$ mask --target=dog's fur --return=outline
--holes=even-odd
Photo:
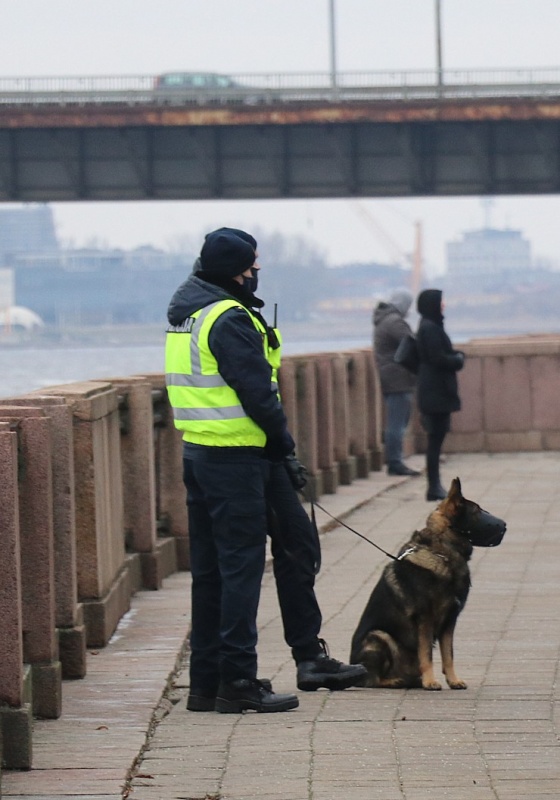
[[[460,480],[456,478],[452,483],[448,495],[429,516],[425,529],[415,532],[399,552],[398,557],[387,565],[373,590],[353,637],[350,659],[351,663],[362,663],[369,669],[364,686],[389,688],[420,687],[429,690],[440,690],[442,685],[435,678],[432,657],[434,643],[439,642],[443,672],[450,689],[465,689],[467,684],[456,675],[453,658],[453,637],[457,619],[465,605],[470,587],[470,573],[468,563],[474,545],[493,546],[500,543],[505,531],[505,523],[483,511],[476,503],[462,497]],[[477,525],[479,519],[492,522],[491,526]]]

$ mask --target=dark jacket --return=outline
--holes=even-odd
[[[446,414],[460,410],[461,406],[456,373],[464,366],[464,354],[453,349],[451,342],[443,327],[443,316],[441,312],[441,291],[429,289],[420,293],[417,303],[418,312],[421,316],[417,334],[417,340],[420,362],[417,380],[417,402],[420,412],[424,414]]]
[[[394,354],[400,342],[405,335],[411,333],[410,327],[398,309],[392,304],[382,302],[374,309],[373,316],[374,333],[373,340],[374,353],[383,394],[413,391],[416,381],[415,375],[404,367],[394,361]]]
[[[209,346],[218,364],[219,371],[224,380],[234,389],[245,411],[267,435],[266,455],[272,460],[280,460],[294,450],[295,444],[287,428],[287,420],[277,394],[271,387],[272,370],[264,355],[262,338],[246,311],[234,307],[220,315],[212,327],[209,337]],[[252,301],[263,304],[252,296],[244,297],[240,285],[232,281],[227,281],[227,289],[191,275],[175,292],[170,302],[167,315],[170,325],[179,325],[194,312],[216,301],[233,298],[247,309]]]

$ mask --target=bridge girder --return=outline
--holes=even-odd
[[[0,108],[0,201],[52,201],[85,200],[312,198],[364,196],[414,196],[554,193],[560,190],[560,100],[511,100],[501,102],[455,101],[396,103],[316,104],[278,109],[266,107],[176,109],[73,107],[53,109]]]

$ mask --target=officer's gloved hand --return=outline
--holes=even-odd
[[[302,490],[306,486],[308,478],[308,470],[296,457],[294,452],[284,458],[283,462],[293,487],[298,491]]]
[[[463,368],[465,361],[465,356],[464,352],[460,351],[456,351],[454,354],[454,357],[457,370],[461,370]]]
[[[291,435],[286,428],[279,436],[268,438],[264,448],[264,455],[269,461],[276,462],[282,462],[285,457],[294,451],[295,443]]]

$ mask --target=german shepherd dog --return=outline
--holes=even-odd
[[[370,687],[441,689],[441,684],[435,679],[432,656],[434,644],[439,643],[443,672],[450,689],[465,689],[467,684],[456,675],[453,659],[453,638],[457,619],[465,605],[470,587],[470,572],[468,564],[474,546],[494,547],[500,544],[507,528],[505,522],[483,510],[474,502],[462,497],[460,478],[455,478],[446,497],[428,517],[425,529],[415,532],[396,557],[387,565],[372,592],[352,640],[350,663],[363,663],[369,671],[362,685]]]

